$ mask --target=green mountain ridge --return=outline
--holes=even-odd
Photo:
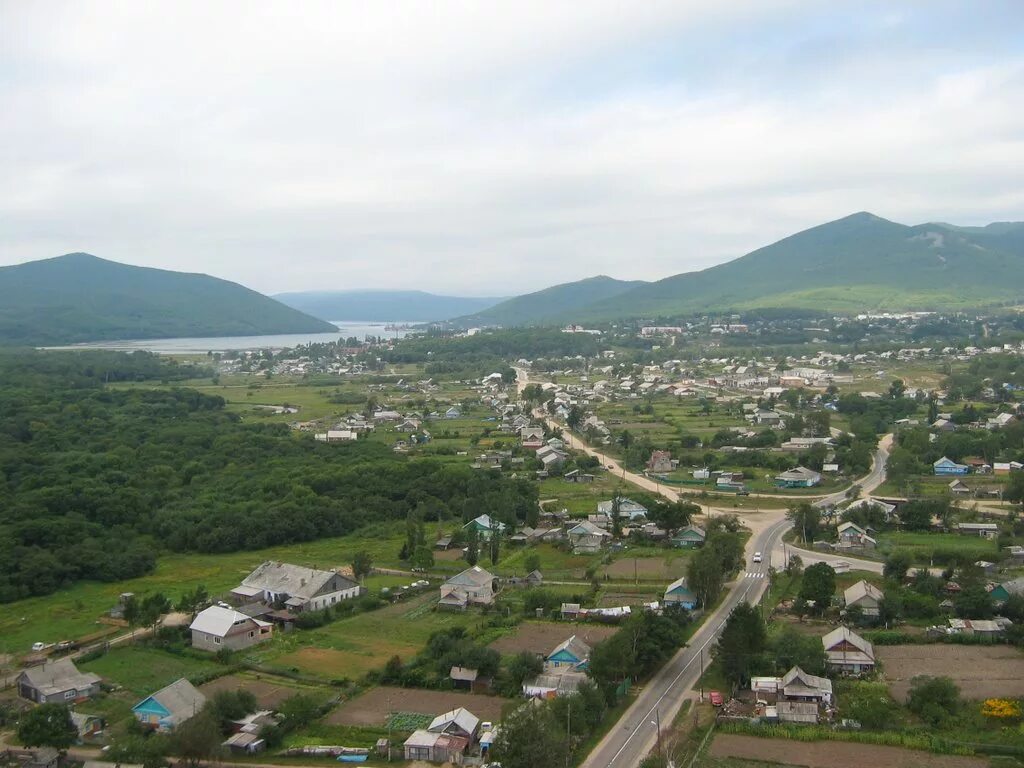
[[[184,273],[116,263],[82,252],[0,268],[0,345],[53,345],[106,340],[328,332],[337,329],[331,324],[298,311],[236,283],[201,274]]]
[[[562,318],[571,317],[576,310],[584,309],[598,302],[610,300],[631,290],[647,284],[642,281],[624,281],[601,275],[577,281],[553,286],[536,292],[515,297],[502,302],[482,312],[457,318],[451,322],[460,327],[495,325],[509,326],[530,325],[544,325],[562,322]]]
[[[439,295],[417,290],[353,290],[349,291],[312,291],[275,294],[271,297],[288,306],[324,320],[402,321],[417,322],[443,321],[459,316],[483,311],[505,300],[505,297],[460,297]]]
[[[1024,223],[1006,222],[979,228],[960,228],[945,224],[903,225],[863,212],[805,230],[734,260],[704,270],[675,275],[553,317],[554,322],[608,321],[642,317],[660,317],[698,312],[770,308],[804,308],[838,311],[953,309],[986,306],[1024,298]]]

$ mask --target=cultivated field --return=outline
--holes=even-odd
[[[663,557],[644,557],[640,558],[626,557],[621,557],[606,567],[605,572],[611,579],[620,579],[631,580],[635,577],[644,580],[662,580],[669,582],[685,574],[688,565],[689,557],[681,552],[668,550],[668,554]]]
[[[329,715],[326,722],[332,725],[379,727],[385,725],[389,713],[398,712],[415,713],[434,716],[463,706],[482,720],[496,722],[501,720],[503,708],[513,703],[512,699],[454,691],[439,691],[381,686],[372,689],[342,704]]]
[[[488,646],[504,654],[513,654],[526,651],[542,654],[547,654],[565,640],[574,635],[592,647],[616,632],[618,628],[598,625],[579,625],[564,623],[523,622],[518,626],[513,634],[498,639]]]
[[[326,699],[329,694],[327,689],[303,685],[290,680],[263,675],[258,676],[250,673],[224,676],[200,686],[200,690],[209,698],[221,691],[246,690],[254,695],[261,709],[275,709],[285,700],[297,694],[318,696]]]
[[[963,696],[968,699],[979,700],[991,697],[1024,697],[1024,654],[1012,647],[995,646],[935,645],[876,646],[876,655],[881,662],[893,697],[905,702],[911,681],[915,675],[944,676],[952,678],[959,687]]]
[[[78,665],[81,670],[96,673],[106,682],[119,685],[135,696],[143,697],[183,677],[194,680],[222,669],[211,657],[209,661],[188,656],[171,654],[158,649],[141,646],[122,646],[113,649],[105,655]]]
[[[715,736],[709,752],[712,758],[731,758],[813,768],[859,768],[868,765],[878,768],[985,768],[989,762],[981,758],[940,755],[895,747],[836,741],[804,742],[730,734],[723,734]]]

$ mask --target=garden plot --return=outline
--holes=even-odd
[[[893,697],[900,701],[906,701],[912,678],[919,675],[950,677],[957,684],[964,699],[979,700],[992,697],[1006,697],[1015,698],[1024,696],[1024,654],[1012,647],[999,645],[992,646],[944,644],[876,646],[876,657],[881,663]]]

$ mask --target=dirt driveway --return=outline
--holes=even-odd
[[[987,768],[988,761],[980,758],[942,755],[900,748],[839,741],[805,742],[730,734],[721,734],[714,737],[710,752],[713,757],[763,761],[810,768],[862,768],[867,765],[876,768]]]

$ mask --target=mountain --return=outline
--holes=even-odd
[[[797,233],[732,261],[700,271],[675,275],[555,316],[554,322],[578,322],[677,315],[696,312],[769,308],[810,308],[837,312],[874,310],[971,308],[1018,300],[1024,297],[1024,223],[1005,222],[984,227],[957,227],[946,224],[904,225],[862,212]]]
[[[484,311],[455,319],[453,323],[461,327],[489,325],[514,326],[551,324],[572,316],[573,312],[620,295],[630,290],[646,284],[642,281],[622,281],[601,275],[574,282],[562,284],[506,300]]]
[[[503,301],[503,298],[455,297],[437,295],[419,291],[366,291],[313,291],[275,294],[273,298],[293,308],[325,320],[401,321],[422,322],[447,320],[462,315],[483,311]]]
[[[191,274],[120,264],[80,252],[63,256],[0,268],[0,344],[50,345],[102,340],[327,332],[336,330],[335,326],[305,314],[238,284],[201,274]]]

